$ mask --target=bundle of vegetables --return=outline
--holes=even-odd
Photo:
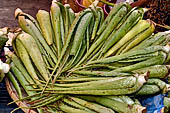
[[[22,30],[21,32],[16,33],[12,43],[13,43],[14,53],[9,55],[8,63],[12,66],[8,76],[15,87],[20,99],[13,102],[27,100],[28,108],[31,109],[37,109],[37,112],[44,113],[62,112],[75,113],[92,113],[96,112],[103,113],[113,113],[117,112],[134,113],[143,113],[147,109],[141,105],[136,98],[138,96],[151,95],[159,93],[165,93],[169,91],[170,86],[161,79],[167,78],[169,74],[170,46],[168,45],[170,36],[170,32],[162,32],[155,35],[151,35],[154,31],[154,24],[149,20],[143,20],[144,9],[136,7],[132,9],[128,3],[122,3],[115,5],[108,16],[104,20],[104,14],[102,9],[98,7],[95,7],[96,1],[88,8],[80,12],[76,15],[68,5],[63,5],[59,2],[53,1],[51,7],[50,13],[44,10],[39,10],[36,16],[37,20],[31,16],[23,12],[19,9],[16,10],[15,15]],[[23,98],[19,84],[25,89],[28,96]]]

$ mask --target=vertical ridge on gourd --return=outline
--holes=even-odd
[[[49,75],[49,73],[44,62],[38,47],[35,41],[31,35],[24,33],[22,33],[17,36],[17,40],[21,40],[20,41],[26,49],[28,52],[28,53],[32,60],[35,65],[42,76],[47,82]],[[35,49],[32,49],[33,48]]]
[[[30,76],[22,63],[22,61],[14,54],[13,53],[11,57],[12,61],[21,72],[24,73],[24,76],[27,81],[31,84],[34,84],[35,82],[33,77],[30,77]]]
[[[118,61],[125,59],[128,59],[129,57],[133,57],[137,56],[136,57],[138,56],[150,54],[156,52],[162,51],[166,53],[167,52],[169,52],[165,50],[166,46],[162,46],[156,45],[157,46],[152,46],[138,50],[128,52],[120,55],[108,57],[109,58],[104,58],[97,60],[86,63],[89,65],[89,64],[93,64],[97,63],[95,64],[100,63],[110,63]],[[169,48],[169,46],[166,47]]]
[[[48,45],[52,45],[53,43],[53,33],[51,23],[50,16],[48,12],[44,10],[39,10],[37,14],[36,13],[37,20],[39,24],[43,35],[48,44]]]
[[[151,21],[142,20],[138,20],[140,21],[127,33],[126,34],[126,35],[119,40],[108,52],[108,53],[111,52],[113,54],[114,53],[122,46],[128,41],[134,38],[139,34],[143,32],[148,29],[148,30],[152,32],[150,33],[149,31],[148,35],[152,35],[151,34],[154,30],[150,30],[149,28],[153,25],[149,22]],[[142,36],[142,38],[146,38],[144,37]],[[130,45],[129,43],[128,46]],[[124,49],[123,51],[125,51]]]
[[[74,12],[69,6],[68,10],[69,16],[69,21],[70,27],[76,17]]]
[[[29,84],[23,76],[22,74],[16,67],[12,62],[11,64],[11,70],[14,74],[16,78],[17,76],[17,80],[19,80],[22,86],[25,90],[29,96],[32,95],[36,94],[35,93],[34,91],[28,91],[34,89],[30,86],[26,86]]]
[[[63,37],[66,37],[68,33],[70,25],[70,19],[69,21],[70,16],[69,18],[69,13],[70,5],[69,4],[65,4],[64,7],[64,13],[65,11],[64,20],[64,24],[65,32],[65,36]],[[66,40],[66,39],[65,38],[65,40]]]
[[[130,9],[129,5],[125,3],[124,5],[124,3],[120,3],[120,4],[115,5],[115,7],[113,7],[109,14],[106,18],[99,30],[98,29],[97,35],[100,35],[108,25],[108,24],[111,20],[113,17],[113,15],[114,17],[116,13],[120,10],[122,6],[126,6],[127,5],[129,9]]]
[[[153,24],[154,23],[150,23],[150,27],[142,32],[138,35],[137,35],[133,41],[129,44],[128,45],[121,53],[121,54],[127,52],[128,51],[137,45],[142,41],[148,37],[153,33],[155,28]]]
[[[41,52],[46,55],[46,53],[44,53],[45,51],[50,55],[52,59],[55,63],[57,62],[57,58],[55,54],[53,52],[49,46],[46,42],[44,38],[41,33],[40,28],[35,25],[38,25],[33,23],[36,23],[25,16],[23,15],[22,17],[22,12],[17,10],[15,12],[15,15],[17,15],[18,22],[23,31],[29,34],[33,37],[37,44]]]
[[[105,40],[106,40],[109,35],[115,28],[119,23],[122,18],[120,17],[123,17],[127,14],[129,10],[127,5],[125,4],[122,5],[120,4],[117,5],[122,7],[119,8],[121,9],[115,12],[113,11],[114,12],[113,15],[114,15],[113,18],[109,17],[111,18],[107,20],[107,17],[105,20],[102,25],[105,24],[108,26],[106,27],[104,27],[103,30],[104,30],[99,36],[95,42],[93,43],[89,49],[89,50],[77,65],[81,64],[84,60],[86,60],[89,55]],[[106,21],[110,20],[109,21],[109,22]],[[100,29],[99,30],[100,32]]]
[[[97,30],[100,23],[100,21],[102,17],[101,12],[100,13],[99,9],[95,11],[93,12],[95,12],[95,16],[93,17],[95,17],[95,21],[92,33],[91,40],[95,40],[94,39],[96,36]]]
[[[57,52],[58,56],[58,58],[61,53],[61,49],[63,44],[61,37],[61,33],[60,30],[61,32],[60,25],[60,15],[61,17],[60,7],[54,2],[52,2],[50,13],[51,15],[51,20],[53,24],[52,26],[54,31],[55,36],[55,40],[54,38],[56,44],[55,44],[57,48]]]
[[[21,90],[19,84],[12,73],[10,71],[7,76],[8,76],[8,77],[11,81],[15,88],[19,96],[19,99],[22,99],[23,98]]]
[[[54,2],[59,6],[61,14],[60,17],[60,22],[59,20],[60,24],[60,27],[61,31],[60,29],[61,34],[61,38],[64,46],[66,40],[65,39],[65,20],[66,16],[65,13],[65,9],[64,5],[59,2]]]
[[[70,53],[70,55],[75,55],[77,52],[78,48],[80,45],[80,44],[82,41],[84,37],[85,32],[87,28],[90,23],[89,23],[92,17],[92,13],[86,13],[88,14],[84,15],[79,23],[78,27],[77,25],[77,31],[76,29],[75,35],[73,41],[72,47]]]
[[[139,10],[134,10],[129,16],[126,20],[115,33],[108,42],[105,47],[103,51],[105,54],[104,57],[110,56],[112,53],[105,53],[108,49],[112,46],[124,36],[137,22],[142,19],[143,13],[144,13],[142,9],[137,9]]]
[[[23,45],[20,41],[21,40],[16,39],[16,46],[17,52],[20,58],[28,72],[33,79],[37,79],[37,81],[39,79],[33,66],[29,55],[27,51]],[[40,82],[36,81],[35,82],[39,84],[39,83]]]
[[[82,17],[87,14],[87,13],[91,11],[90,9],[87,9],[85,10],[80,13],[79,14],[75,19],[69,30],[69,32],[66,39],[67,39],[63,48],[61,54],[55,67],[54,68],[54,69],[50,77],[51,80],[51,76],[52,77],[54,73],[57,69],[59,66],[60,64],[61,66],[62,59],[64,59],[61,68],[60,66],[60,71],[62,69],[69,57],[69,48],[68,50],[69,44],[71,44],[70,40],[71,42],[73,35],[73,34]],[[59,70],[58,72],[54,77],[53,81],[55,81],[57,76],[61,73]]]

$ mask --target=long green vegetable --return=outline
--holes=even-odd
[[[80,43],[83,39],[85,32],[87,28],[87,26],[91,23],[89,23],[92,17],[92,14],[90,13],[88,13],[84,16],[83,16],[77,28],[77,30],[75,34],[74,40],[73,41],[73,45],[70,52],[70,55],[75,55],[76,54],[78,49],[80,45]]]
[[[170,54],[170,48],[169,44],[170,38],[170,31],[154,34],[154,24],[152,21],[142,19],[145,11],[143,8],[131,8],[130,4],[124,3],[115,4],[106,18],[105,17],[103,9],[96,5],[100,2],[96,0],[87,8],[75,14],[68,3],[64,5],[60,2],[53,0],[50,8],[50,12],[40,9],[37,14],[35,19],[30,15],[23,12],[18,8],[15,12],[15,16],[22,30],[18,30],[8,35],[14,37],[12,42],[14,50],[14,53],[8,53],[8,59],[7,63],[10,63],[11,69],[8,75],[15,87],[20,99],[10,103],[24,101],[29,107],[20,107],[13,110],[13,112],[20,108],[29,109],[37,109],[37,113],[109,113],[113,113],[117,112],[122,113],[141,113],[146,112],[146,107],[143,107],[136,98],[139,96],[143,96],[157,94],[161,93],[164,94],[170,90],[170,85],[163,81],[164,77],[169,79],[170,66],[169,68]],[[22,98],[21,88],[22,86],[28,96]],[[0,36],[4,33],[0,32]]]
[[[109,35],[115,28],[121,20],[122,18],[123,17],[127,14],[128,10],[127,6],[125,4],[125,6],[123,5],[118,12],[117,14],[116,12],[116,14],[111,20],[106,28],[96,41],[92,44],[89,50],[77,65],[81,64],[84,60],[86,60],[89,55],[100,45],[103,41],[107,39]],[[103,24],[107,21],[106,19],[105,22]]]
[[[22,73],[24,73],[24,76],[27,81],[31,84],[35,83],[34,78],[31,78],[31,77],[28,73],[21,61],[15,54],[12,54],[11,58],[13,62]]]
[[[14,76],[10,71],[8,74],[8,77],[14,86],[19,96],[19,99],[22,99],[22,94],[21,89],[17,81]]]
[[[126,104],[126,103],[121,102],[111,99],[103,97],[86,96],[80,96],[80,98],[90,101],[93,101],[98,103],[102,105],[110,108],[118,112],[122,112],[131,113],[131,112],[136,113],[143,113],[141,112],[145,110],[145,108],[141,106],[136,105],[138,106],[135,106],[134,104],[134,106]]]
[[[112,36],[111,37],[110,41],[105,45],[108,45],[104,48],[103,53],[104,53],[114,44],[122,38],[135,24],[142,18],[143,14],[143,10],[141,9],[137,10],[134,10],[126,20],[120,27],[116,33]],[[113,53],[111,52],[107,52],[105,55],[105,57],[109,56]]]
[[[33,95],[37,92],[31,91],[29,91],[33,89],[34,88],[30,86],[26,86],[29,84],[23,76],[21,72],[17,69],[15,65],[12,63],[11,66],[11,70],[15,75],[20,82],[23,88],[24,88],[28,95]]]
[[[38,70],[46,81],[48,80],[49,73],[48,70],[47,70],[44,62],[38,47],[35,41],[31,35],[24,33],[22,33],[18,35],[17,38],[17,39],[21,41],[21,42],[28,52],[28,54],[29,54],[31,58]],[[35,49],[32,49],[33,48]]]
[[[35,82],[39,84],[39,82],[37,80],[39,79],[33,66],[30,58],[27,51],[26,50],[22,43],[17,39],[16,38],[16,43],[18,54],[21,59],[23,63],[30,75],[33,79],[37,79],[36,80]]]
[[[118,42],[112,47],[109,51],[113,53],[122,46],[128,41],[132,39],[130,38],[133,38],[140,33],[149,28],[151,24],[149,24],[151,23],[145,20],[140,20],[126,35]]]
[[[53,34],[50,18],[50,16],[48,12],[44,10],[39,10],[36,16],[41,29],[42,33],[43,34],[46,41],[47,41],[48,45],[52,45],[53,43]]]

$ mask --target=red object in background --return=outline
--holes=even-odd
[[[130,4],[132,5],[130,6],[134,7],[138,6],[142,6],[150,1],[146,0],[139,0]],[[104,4],[104,6],[102,7],[104,11],[105,15],[106,17],[110,11],[112,8],[113,7],[106,5],[108,4]],[[82,1],[84,0],[75,0],[77,5],[81,8],[81,10],[85,9],[85,6],[82,5]],[[107,0],[107,2],[114,3],[114,4],[122,2],[125,2],[127,0]]]
[[[133,9],[133,7],[142,6],[149,2],[148,0],[139,0],[137,1],[136,1],[130,4]],[[108,14],[112,8],[112,7],[105,4],[103,8],[106,15],[108,15]],[[124,2],[127,0],[108,0],[108,2],[113,3],[117,3]]]
[[[104,4],[102,8],[103,8],[105,15],[106,17],[110,11],[112,7],[105,4]],[[76,4],[81,8],[81,10],[85,9],[86,7],[82,5],[83,0],[75,0]],[[114,3],[115,4],[116,3],[125,2],[127,0],[107,0],[107,2]]]

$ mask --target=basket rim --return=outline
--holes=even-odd
[[[12,99],[13,101],[14,99],[14,101],[19,99],[18,96],[17,92],[15,90],[13,86],[12,88],[12,84],[7,77],[5,77],[6,89],[7,89],[8,93]],[[18,101],[20,102],[15,102],[18,107],[28,107],[28,105],[23,102],[25,101],[22,102]],[[38,113],[36,111],[31,109],[27,109],[21,108],[25,113]]]

